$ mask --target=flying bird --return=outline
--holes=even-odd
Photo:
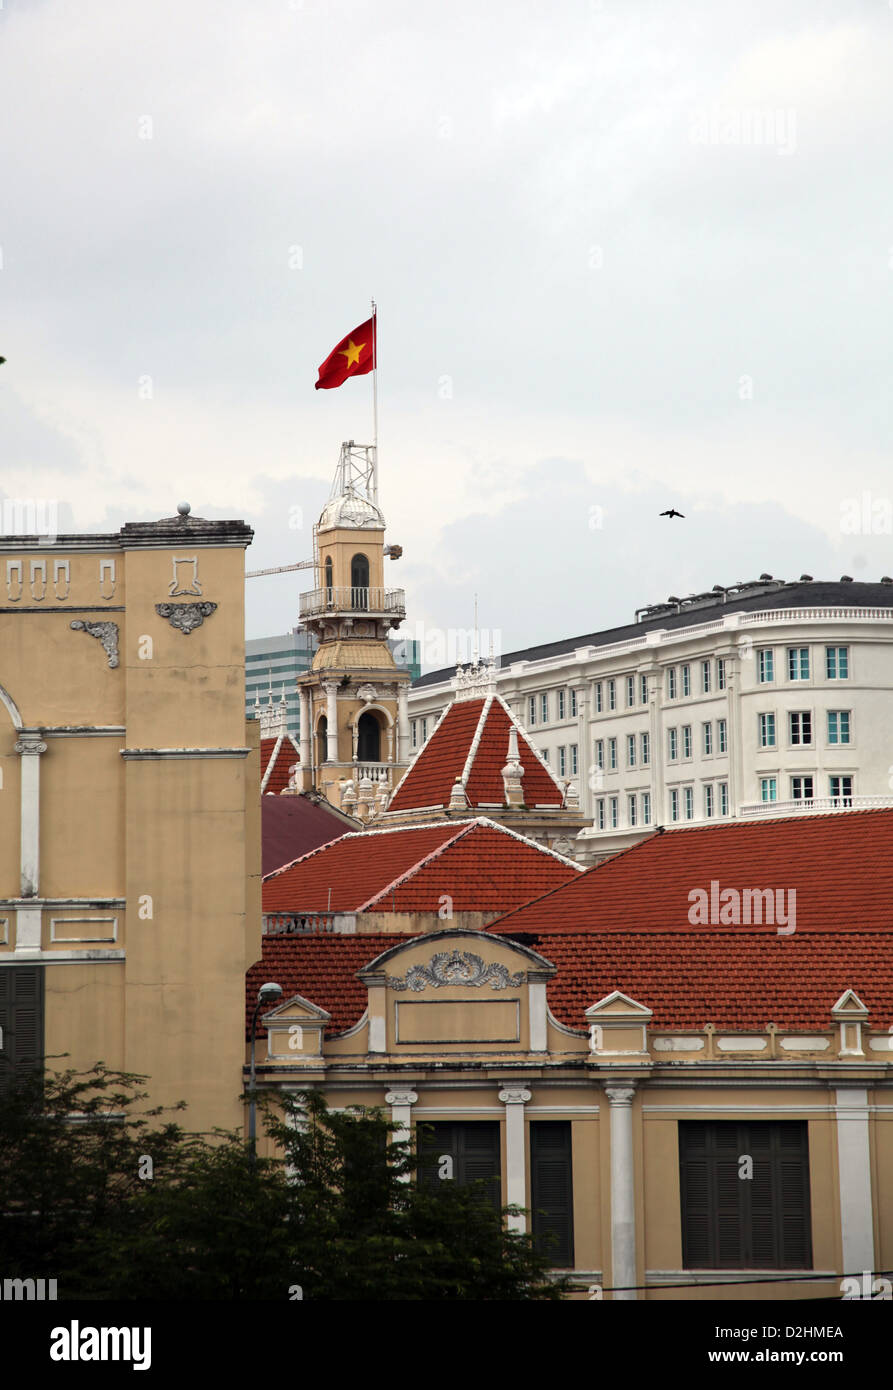
[[[661,513],[660,516],[673,517],[680,517],[684,519],[684,514],[672,508]]]

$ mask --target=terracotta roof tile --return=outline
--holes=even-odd
[[[278,794],[288,785],[290,767],[300,762],[300,750],[291,735],[286,734],[278,737],[261,739],[261,794],[271,793]]]
[[[581,871],[566,859],[505,828],[483,819],[351,833],[265,878],[263,886],[264,912],[353,912],[361,909],[404,912],[437,912],[443,895],[450,895],[454,912],[490,912],[526,901],[575,876]]]
[[[451,704],[399,784],[388,807],[389,812],[398,812],[448,804],[453,783],[462,778],[472,750],[474,756],[465,780],[465,789],[472,808],[505,804],[505,792],[501,771],[506,762],[509,732],[513,719],[500,696],[487,699],[462,700]],[[525,804],[561,807],[563,803],[562,787],[534,751],[520,726],[518,732],[519,757],[525,772],[522,781]]]

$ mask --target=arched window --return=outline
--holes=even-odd
[[[322,715],[317,726],[317,766],[321,766],[326,762],[327,756],[327,717]]]
[[[333,566],[331,556],[327,556],[325,562],[325,576],[326,602],[331,605],[333,598]]]
[[[377,716],[369,710],[359,716],[358,725],[357,758],[358,762],[376,762],[381,761],[381,730]]]
[[[351,570],[352,608],[368,609],[369,604],[369,560],[364,554],[358,553],[353,556],[351,562]]]

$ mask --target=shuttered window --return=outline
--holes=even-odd
[[[487,1187],[480,1190],[485,1200],[489,1200],[497,1211],[501,1209],[500,1188],[500,1124],[494,1121],[461,1123],[443,1122],[419,1125],[419,1150],[422,1162],[419,1172],[420,1181],[435,1188],[439,1182],[453,1180],[463,1186],[482,1179],[487,1181]],[[445,1163],[445,1159],[453,1160],[451,1164]],[[451,1168],[452,1179],[447,1176]]]
[[[530,1124],[532,1234],[537,1248],[548,1256],[553,1267],[566,1269],[574,1266],[571,1122],[535,1122]]]
[[[0,1086],[22,1071],[42,1064],[44,1049],[44,966],[9,966],[0,968]]]
[[[684,1268],[812,1268],[807,1124],[799,1122],[709,1123],[681,1121],[679,1129],[683,1259]]]

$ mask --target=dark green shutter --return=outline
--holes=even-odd
[[[807,1125],[801,1122],[754,1122],[746,1125],[733,1122],[682,1122],[679,1126],[680,1175],[683,1263],[686,1268],[809,1268],[812,1264]],[[753,1161],[753,1177],[740,1178],[740,1160],[747,1154]]]
[[[437,1122],[419,1127],[421,1136],[420,1149],[423,1165],[420,1171],[420,1180],[429,1186],[436,1187],[442,1180],[438,1178],[438,1160],[443,1155],[449,1154],[453,1160],[454,1181],[463,1186],[479,1180],[486,1180],[488,1186],[481,1190],[485,1200],[489,1200],[496,1210],[500,1210],[500,1135],[498,1122],[469,1122],[465,1123]]]
[[[0,966],[0,1028],[2,1032],[2,1047],[0,1051],[0,1084],[26,1069],[42,1065],[44,1049],[44,966]]]
[[[550,1257],[553,1267],[571,1269],[574,1265],[571,1122],[546,1122],[534,1121],[530,1126],[532,1232],[536,1246]]]

